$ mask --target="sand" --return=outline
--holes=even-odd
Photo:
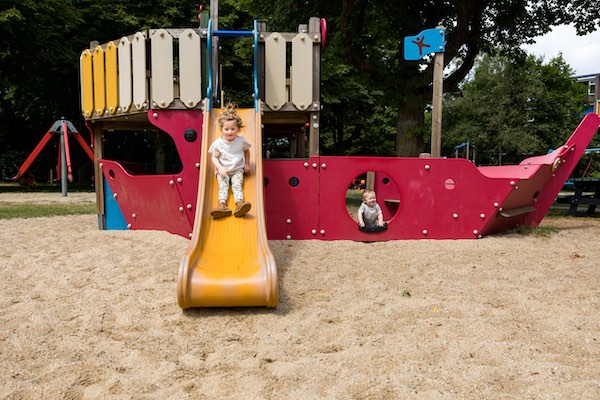
[[[0,220],[0,399],[543,399],[600,399],[600,220],[579,217],[545,219],[546,236],[507,234],[462,241],[399,241],[380,243],[308,241],[270,241],[280,279],[280,305],[275,309],[257,308],[180,310],[176,301],[178,263],[189,242],[185,238],[158,231],[98,231],[96,215]],[[57,195],[0,193],[0,201],[93,201],[93,194],[56,199]]]

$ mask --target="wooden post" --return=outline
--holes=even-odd
[[[431,146],[431,153],[432,157],[441,157],[441,136],[442,114],[443,77],[444,59],[444,52],[435,53],[435,57],[433,75],[433,80],[432,123]]]

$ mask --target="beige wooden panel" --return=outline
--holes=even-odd
[[[179,37],[179,72],[180,98],[186,107],[191,108],[196,106],[202,100],[201,79],[201,50],[200,37],[193,29],[186,29]]]
[[[127,112],[131,106],[132,102],[132,79],[131,56],[131,43],[127,37],[123,37],[119,42],[118,51],[118,59],[119,99],[119,106],[122,112]]]
[[[105,98],[105,77],[104,56],[104,52],[100,45],[95,47],[93,55],[93,65],[94,87],[94,105],[97,116],[102,116],[106,107]]]
[[[265,102],[272,110],[278,110],[287,102],[286,93],[286,40],[278,33],[273,33],[265,40]]]
[[[80,59],[80,70],[81,104],[82,113],[86,118],[90,118],[94,111],[94,103],[93,80],[92,53],[87,49],[82,52]]]
[[[132,44],[132,63],[133,102],[137,110],[140,110],[146,107],[148,98],[147,91],[146,66],[146,43],[144,35],[138,31],[134,36]]]
[[[174,101],[173,68],[173,41],[172,37],[168,31],[164,29],[159,29],[151,35],[151,67],[152,71],[151,78],[151,90],[152,100],[159,108],[166,108]]]
[[[291,100],[295,107],[300,110],[305,110],[312,104],[312,81],[313,73],[312,50],[313,42],[307,34],[299,34],[292,42],[292,60],[291,83]]]
[[[117,48],[112,41],[107,44],[105,51],[105,69],[106,77],[105,75],[106,89],[106,105],[109,113],[113,114],[117,111],[118,105],[118,77],[117,54]]]

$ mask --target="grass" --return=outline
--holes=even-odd
[[[506,232],[507,233],[515,233],[521,235],[538,237],[542,237],[544,238],[549,237],[561,231],[560,229],[551,227],[538,227],[532,228],[530,227],[520,226]]]
[[[84,203],[54,204],[43,204],[22,202],[24,203],[0,202],[0,219],[25,218],[31,218],[46,217],[66,215],[92,214],[96,214],[96,207],[95,203],[88,202]]]

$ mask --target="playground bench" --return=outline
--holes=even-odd
[[[571,183],[575,191],[571,200],[568,214],[572,216],[576,215],[577,209],[579,205],[588,205],[587,213],[592,214],[595,212],[596,206],[600,204],[600,178],[574,178],[567,181]]]

